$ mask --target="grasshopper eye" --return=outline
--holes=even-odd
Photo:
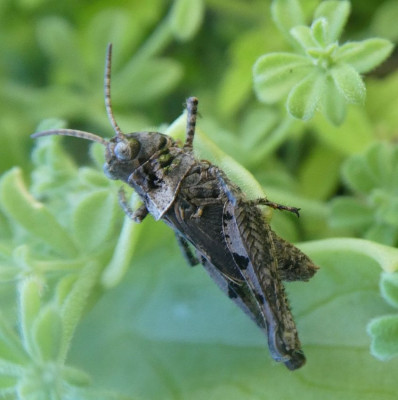
[[[117,143],[114,149],[114,152],[117,158],[123,161],[131,160],[132,158],[132,151],[130,146],[129,143],[127,143],[122,141]]]

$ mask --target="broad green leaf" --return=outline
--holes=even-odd
[[[192,39],[200,27],[202,22],[205,8],[203,0],[175,0],[171,10],[170,19],[171,28],[173,33],[176,38],[182,41],[186,41]]]
[[[273,0],[271,7],[272,16],[279,29],[287,34],[289,33],[290,29],[296,26],[305,24],[304,14],[299,1],[297,0]]]
[[[38,351],[40,359],[44,361],[57,361],[59,356],[63,340],[63,323],[58,310],[52,306],[44,307],[37,316],[32,329],[32,333],[35,346]]]
[[[99,189],[88,194],[80,202],[76,208],[73,215],[73,229],[76,240],[82,252],[87,253],[100,249],[105,243],[114,229],[115,217],[118,210],[114,193],[108,189]]]
[[[366,89],[364,83],[362,79],[356,70],[351,66],[347,64],[341,64],[331,68],[330,73],[338,90],[347,102],[357,104],[363,104],[365,100],[366,93]]]
[[[383,62],[391,53],[393,49],[393,45],[390,41],[383,39],[374,38],[358,42],[349,42],[336,49],[334,56],[334,60],[338,63],[349,63],[358,73],[365,73],[370,71]]]
[[[289,53],[273,53],[264,55],[257,60],[253,67],[254,87],[256,93],[261,102],[272,103],[277,101],[284,97],[291,89],[296,84],[302,79],[307,76],[310,71],[314,68],[309,58],[300,55]]]
[[[304,120],[308,120],[312,117],[318,106],[322,93],[325,77],[322,73],[315,71],[316,72],[309,75],[294,86],[290,92],[287,101],[287,108],[289,112],[293,117]]]
[[[347,21],[350,11],[350,2],[342,0],[329,0],[327,1],[322,1],[316,9],[314,14],[314,18],[325,18],[327,22],[327,35],[325,39],[327,43],[332,43],[338,40],[345,25]]]
[[[49,245],[56,251],[62,254],[72,256],[77,252],[74,244],[66,231],[59,224],[55,216],[46,208],[44,204],[37,202],[30,194],[25,186],[21,170],[15,167],[2,176],[0,183],[0,197],[2,209],[20,225],[24,227],[30,234],[41,239]]]
[[[371,349],[373,355],[379,359],[385,361],[398,356],[398,315],[389,315],[374,319],[368,326],[368,330],[369,334],[372,338]]]
[[[252,399],[255,392],[258,399],[282,398],[288,400],[297,399],[297,393],[305,393],[305,398],[336,399],[336,392],[342,398],[353,400],[371,400],[376,392],[379,400],[393,400],[398,388],[398,383],[393,372],[398,366],[398,359],[384,364],[370,355],[366,326],[370,320],[391,310],[380,297],[378,283],[380,272],[379,262],[385,267],[398,266],[398,250],[376,245],[366,241],[347,239],[316,241],[300,246],[321,268],[309,283],[299,282],[288,284],[287,288],[304,350],[308,359],[306,366],[292,373],[270,359],[265,338],[257,327],[222,293],[201,268],[188,269],[175,244],[170,247],[172,235],[170,231],[165,244],[160,243],[155,252],[136,258],[134,265],[116,291],[112,291],[87,317],[77,334],[70,361],[91,372],[93,379],[101,378],[102,385],[108,386],[118,377],[118,389],[145,398],[173,398],[176,390],[181,398],[198,399]],[[97,363],[96,350],[101,349],[100,359],[117,359],[119,364]],[[170,393],[169,380],[165,378],[165,367],[173,377],[173,392]],[[147,229],[146,234],[166,228],[157,223]],[[206,385],[198,384],[197,376],[206,381]],[[104,314],[108,324],[102,324]],[[120,371],[129,371],[128,377]],[[380,381],[384,386],[380,392]]]

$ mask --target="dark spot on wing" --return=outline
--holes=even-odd
[[[256,293],[255,296],[257,300],[260,304],[264,304],[265,300],[263,295],[258,293]]]
[[[240,269],[244,270],[248,267],[249,261],[250,261],[248,257],[243,256],[236,253],[233,253],[233,257],[235,261]]]
[[[231,283],[228,283],[228,297],[232,299],[237,298],[238,296],[233,287]]]
[[[233,217],[230,212],[226,211],[223,215],[223,219],[228,221],[232,219],[233,219]]]

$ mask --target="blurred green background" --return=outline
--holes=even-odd
[[[349,106],[345,121],[336,127],[318,114],[307,123],[288,117],[283,102],[268,105],[258,102],[253,89],[252,66],[262,54],[293,49],[271,19],[271,0],[156,0],[100,1],[0,0],[0,94],[1,101],[0,132],[0,274],[1,284],[0,391],[6,399],[337,399],[395,399],[398,388],[396,377],[398,346],[397,298],[398,286],[394,273],[398,266],[396,247],[398,239],[397,61],[395,53],[376,70],[366,76],[367,98],[365,106]],[[197,147],[201,156],[218,161],[255,193],[247,168],[272,200],[302,208],[300,220],[282,213],[273,214],[272,227],[287,240],[298,242],[322,269],[311,282],[286,285],[309,365],[293,374],[271,360],[262,333],[221,293],[200,267],[188,269],[169,228],[148,218],[140,227],[124,220],[117,204],[118,183],[107,181],[101,172],[102,148],[73,138],[44,138],[35,142],[28,136],[38,128],[65,126],[110,137],[113,133],[106,115],[103,97],[103,73],[107,43],[113,42],[112,99],[117,121],[124,132],[154,129],[163,131],[177,118],[177,124],[166,132],[183,135],[180,117],[186,97],[194,95],[200,98]],[[397,1],[354,1],[341,41],[381,37],[398,41]],[[302,2],[304,17],[310,23],[317,0]],[[377,324],[367,333],[368,323],[376,317]]]

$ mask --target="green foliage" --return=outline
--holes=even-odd
[[[354,155],[346,160],[342,168],[343,177],[346,184],[355,196],[336,197],[332,202],[331,223],[335,226],[351,228],[365,238],[390,245],[397,246],[398,242],[398,147],[388,143],[375,143],[363,154]]]
[[[397,99],[398,75],[393,57],[376,70],[392,51],[392,44],[376,35],[397,41],[396,26],[388,20],[396,14],[396,1],[351,5],[346,1],[246,0],[173,1],[149,0],[80,2],[43,0],[14,2],[7,0],[0,4],[0,31],[3,35],[0,69],[2,108],[0,144],[0,299],[0,397],[7,399],[243,399],[298,398],[395,399],[397,391],[398,319],[398,201]],[[108,42],[113,42],[112,98],[116,117],[123,131],[159,130],[183,141],[186,121],[181,109],[186,96],[198,95],[201,115],[195,140],[196,155],[220,166],[252,198],[267,195],[271,200],[301,208],[301,220],[280,212],[273,212],[271,226],[287,240],[306,242],[299,245],[321,268],[309,283],[292,283],[286,286],[309,364],[293,374],[270,360],[262,333],[219,291],[201,268],[187,269],[168,228],[149,219],[139,226],[123,216],[116,198],[120,183],[106,179],[101,169],[104,158],[102,146],[72,138],[50,137],[31,142],[29,134],[36,130],[66,127],[86,130],[108,137],[112,134],[103,105],[102,83],[105,49]],[[130,191],[133,209],[140,200]]]
[[[334,124],[342,124],[346,111],[346,103],[361,104],[365,101],[365,86],[360,74],[368,72],[385,60],[392,51],[393,45],[388,40],[374,38],[358,42],[349,42],[340,46],[338,41],[350,11],[350,2],[330,0],[321,2],[315,11],[311,27],[306,26],[299,0],[275,0],[272,7],[273,17],[281,31],[286,34],[296,49],[296,53],[277,52],[264,55],[258,59],[253,68],[254,85],[258,98],[265,103],[272,103],[287,97],[286,107],[289,113],[296,118],[306,120],[310,119],[318,108]]]
[[[398,344],[396,339],[398,331],[398,313],[394,315],[388,315],[376,318],[369,323],[368,330],[369,333],[372,338],[371,351],[374,356],[382,360],[389,360],[398,355]],[[380,287],[383,298],[392,306],[396,309],[398,308],[398,275],[397,271],[392,273],[386,273],[382,274],[380,282]]]

